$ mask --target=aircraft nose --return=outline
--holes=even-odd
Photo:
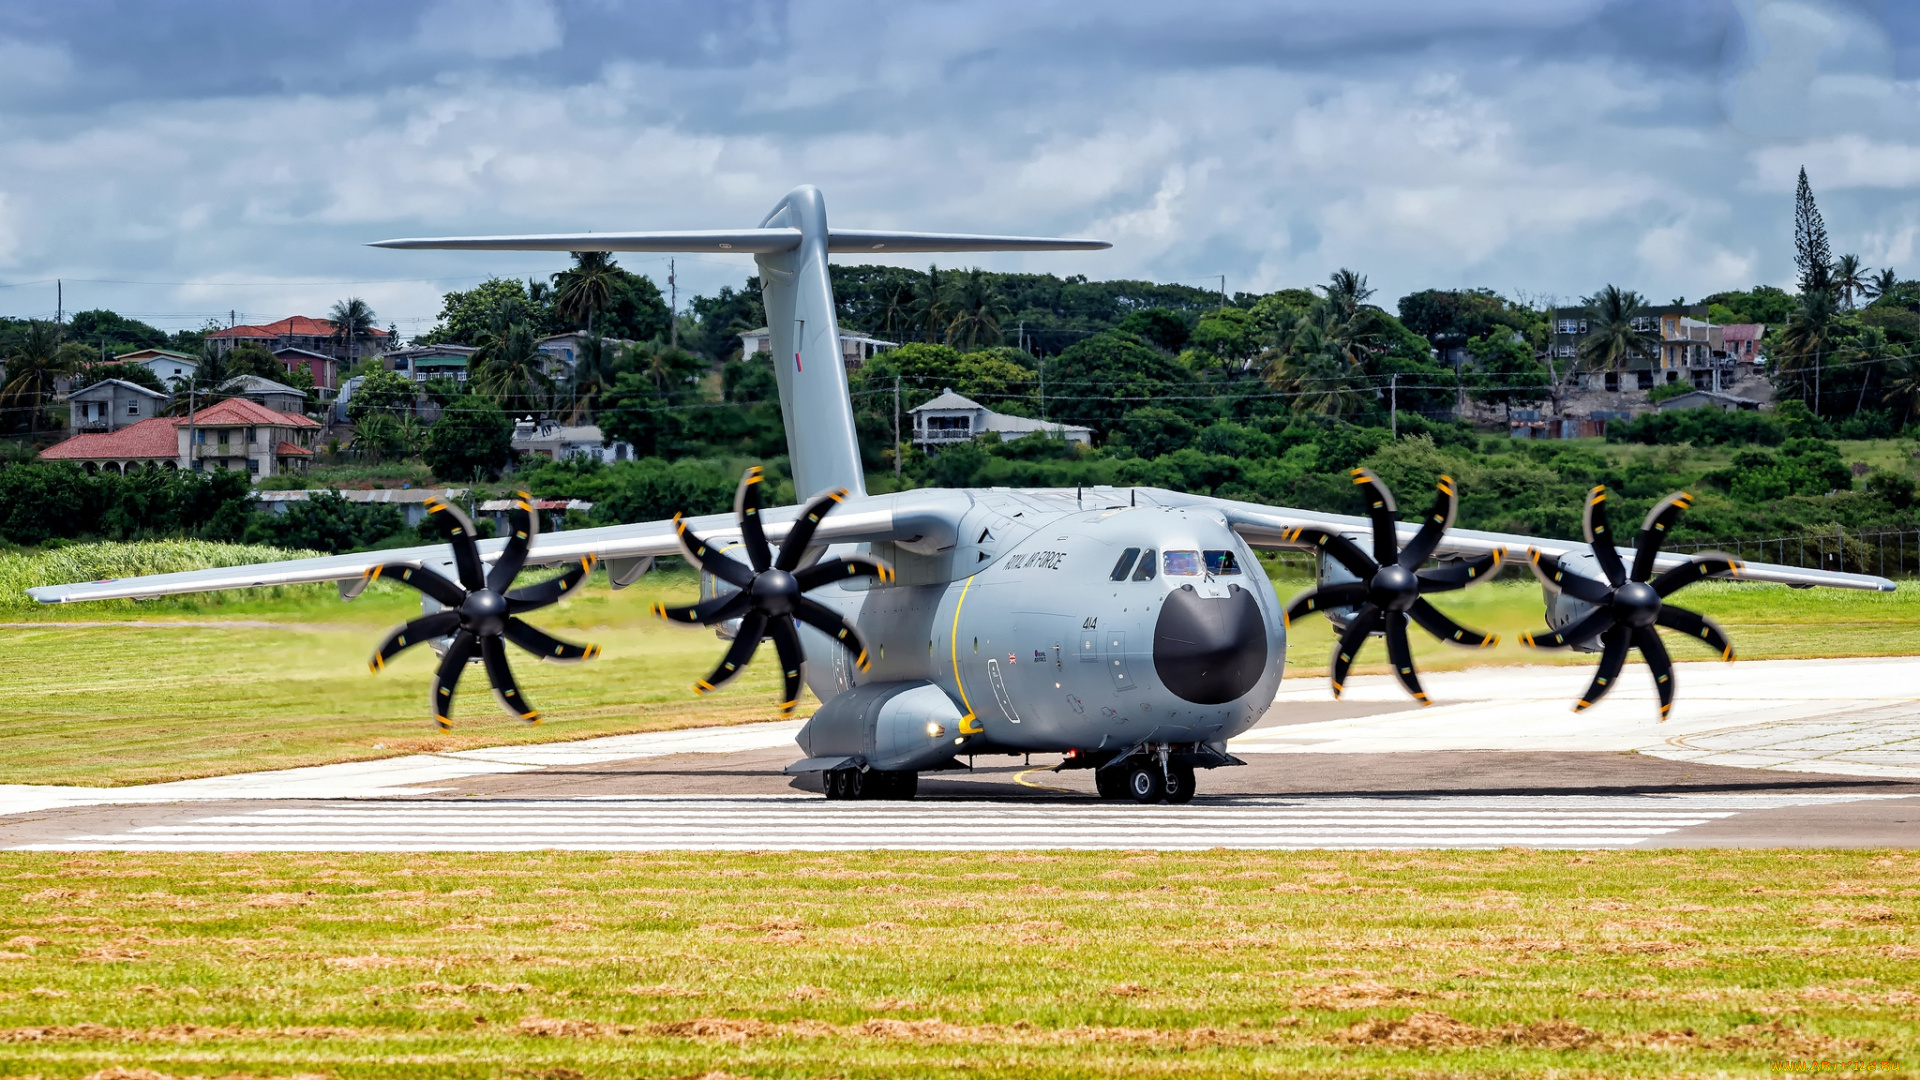
[[[1241,697],[1257,684],[1267,666],[1267,637],[1264,621],[1252,593],[1238,585],[1231,585],[1225,598],[1205,598],[1190,584],[1168,593],[1156,623],[1153,648],[1154,669],[1165,687],[1184,700],[1203,705],[1221,704]]]

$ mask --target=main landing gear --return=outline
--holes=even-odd
[[[1166,761],[1158,756],[1133,757],[1123,763],[1095,770],[1096,788],[1103,799],[1111,801],[1130,801],[1146,804],[1158,803],[1183,804],[1190,802],[1196,791],[1196,772],[1191,766]]]
[[[862,770],[849,768],[832,770],[821,774],[826,797],[830,800],[903,800],[915,798],[918,774],[914,772],[889,772],[877,770]]]

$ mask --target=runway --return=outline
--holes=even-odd
[[[814,777],[787,778],[797,720],[404,757],[114,789],[0,785],[0,847],[14,850],[335,851],[677,850],[1369,848],[1920,847],[1920,662],[1893,659],[1681,665],[1686,694],[1673,722],[1660,725],[1631,677],[1601,706],[1576,716],[1566,711],[1565,687],[1590,677],[1582,668],[1481,668],[1429,677],[1437,707],[1419,709],[1384,676],[1352,679],[1345,700],[1333,702],[1319,680],[1287,680],[1266,719],[1230,745],[1248,764],[1202,774],[1199,797],[1185,807],[1101,803],[1088,770],[1052,772],[1053,759],[982,758],[967,772],[923,774],[919,799],[898,803],[827,803]]]

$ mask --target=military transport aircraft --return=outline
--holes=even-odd
[[[921,772],[959,767],[974,755],[1060,753],[1062,768],[1093,768],[1103,797],[1184,803],[1195,794],[1195,769],[1237,764],[1226,743],[1260,719],[1276,698],[1290,619],[1321,610],[1341,631],[1331,670],[1336,697],[1362,642],[1380,633],[1398,680],[1425,701],[1409,650],[1407,623],[1467,647],[1493,641],[1445,617],[1424,596],[1487,580],[1507,561],[1531,566],[1545,588],[1548,629],[1523,642],[1601,652],[1600,668],[1578,708],[1597,700],[1619,676],[1629,648],[1639,648],[1656,680],[1663,718],[1674,696],[1673,672],[1655,625],[1698,638],[1727,660],[1732,647],[1711,621],[1663,602],[1675,590],[1704,576],[1891,591],[1885,578],[1660,553],[1660,541],[1689,499],[1676,494],[1648,515],[1629,571],[1612,540],[1603,488],[1585,504],[1586,543],[1451,529],[1456,491],[1445,477],[1426,516],[1402,525],[1391,492],[1367,471],[1354,471],[1370,510],[1364,519],[1144,488],[932,490],[866,495],[828,273],[828,255],[1100,249],[1103,241],[829,229],[822,193],[798,187],[753,230],[387,240],[376,247],[482,250],[752,253],[760,272],[794,481],[804,506],[762,509],[760,470],[744,475],[733,514],[541,534],[523,498],[511,536],[481,541],[457,506],[432,506],[451,544],[30,589],[37,601],[58,603],[333,580],[349,600],[377,576],[400,580],[423,593],[424,616],[392,632],[373,658],[375,671],[400,650],[427,641],[442,655],[430,692],[434,717],[445,727],[462,672],[477,655],[502,706],[530,723],[540,716],[514,683],[503,641],[551,661],[592,659],[597,648],[558,641],[519,618],[585,585],[603,561],[614,589],[632,584],[658,557],[680,555],[701,570],[701,603],[656,611],[670,620],[716,627],[733,644],[697,691],[720,687],[771,638],[783,675],[782,712],[793,709],[804,681],[823,703],[796,738],[805,756],[787,771],[820,773],[829,798],[910,798]],[[1255,556],[1258,547],[1317,552],[1320,584],[1283,608]],[[513,588],[527,565],[567,568],[549,581]]]

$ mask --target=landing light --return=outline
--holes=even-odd
[[[945,736],[946,730],[943,725],[937,722],[931,721],[926,724],[926,731],[929,737],[937,739]]]

